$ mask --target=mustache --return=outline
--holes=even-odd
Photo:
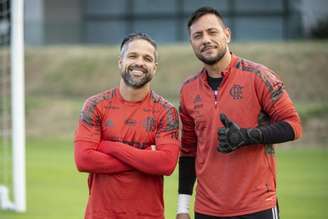
[[[203,52],[208,49],[211,48],[217,48],[217,46],[212,44],[204,44],[202,49],[201,47],[201,52]]]
[[[144,73],[148,73],[148,70],[145,68],[141,66],[137,65],[132,65],[128,67],[128,71],[136,70],[141,71]]]

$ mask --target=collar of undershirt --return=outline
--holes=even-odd
[[[209,85],[214,91],[217,90],[220,84],[221,83],[223,78],[222,77],[218,78],[216,78],[210,77],[208,74],[207,80]]]
[[[230,51],[231,55],[231,60],[229,64],[224,71],[221,72],[222,77],[224,77],[228,76],[238,60],[238,56],[235,55],[231,52]],[[208,79],[206,78],[208,78],[208,74],[206,69],[204,68],[203,68],[200,73],[201,74],[201,78],[207,83]]]

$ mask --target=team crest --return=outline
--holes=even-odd
[[[232,96],[234,100],[239,100],[243,98],[242,93],[243,95],[243,88],[245,88],[239,85],[235,84],[236,85],[233,85],[229,92],[231,96]]]

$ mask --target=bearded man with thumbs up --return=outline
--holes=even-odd
[[[196,56],[204,65],[203,69],[183,83],[180,93],[180,105],[179,110],[182,123],[182,134],[179,164],[179,193],[177,215],[176,219],[189,219],[189,203],[196,178],[197,184],[195,200],[195,219],[217,219],[221,218],[240,219],[266,219],[279,218],[278,203],[276,192],[276,172],[274,144],[294,140],[303,135],[299,116],[282,82],[274,72],[265,66],[240,57],[230,51],[231,31],[225,24],[222,16],[216,9],[205,7],[195,11],[189,19],[188,27],[190,42]]]

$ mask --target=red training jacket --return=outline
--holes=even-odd
[[[173,172],[176,165],[179,151],[178,128],[178,114],[175,108],[163,98],[151,91],[141,102],[127,102],[121,96],[118,88],[98,94],[88,99],[83,106],[79,123],[75,133],[75,159],[77,167],[80,171],[89,173],[89,199],[85,215],[86,219],[124,219],[128,218],[143,219],[164,219],[163,191],[163,175],[169,175]],[[151,145],[156,145],[156,150],[151,150]]]
[[[195,156],[197,181],[195,211],[204,214],[218,216],[232,216],[248,214],[271,208],[276,205],[276,171],[273,145],[253,145],[240,148],[233,152],[224,154],[217,151],[218,139],[217,135],[218,129],[223,127],[219,117],[220,113],[224,113],[233,121],[243,128],[255,127],[279,121],[284,121],[290,124],[295,134],[295,139],[301,136],[302,131],[299,117],[293,104],[284,88],[283,84],[271,70],[264,66],[232,55],[231,63],[222,74],[223,80],[215,93],[207,83],[207,73],[204,69],[195,76],[185,81],[181,89],[180,98],[180,115],[183,125],[182,129],[181,156]]]

